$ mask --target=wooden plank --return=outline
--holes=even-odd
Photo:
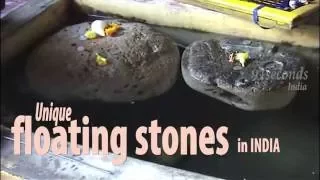
[[[23,7],[19,8],[12,12],[2,19],[1,34],[1,66],[12,58],[28,49],[30,46],[53,31],[57,28],[61,26],[67,19],[67,10],[69,6],[70,1],[60,0],[47,0],[43,1],[35,0],[29,0]]]
[[[23,6],[27,1],[25,0],[1,0],[1,8],[4,8],[2,9],[1,10],[1,18],[5,17],[8,14],[16,9],[17,9]]]
[[[18,7],[10,13],[3,17],[2,20],[1,35],[1,39],[12,34],[18,30],[20,26],[21,27],[29,22],[34,18],[40,14],[45,11],[46,7],[47,7],[55,3],[57,1],[47,0],[41,1],[41,4],[39,1],[31,0],[33,1],[25,2],[22,7]]]
[[[174,0],[141,0],[143,1],[131,0],[73,0],[86,11],[92,9],[106,13],[118,15],[128,18],[135,18],[143,20],[148,23],[157,25],[190,29],[226,35],[267,41],[279,43],[289,43],[293,45],[297,45],[306,47],[319,48],[319,25],[302,25],[292,30],[278,29],[275,28],[271,29],[263,29],[255,24],[238,18],[226,15],[212,11],[181,3],[179,3]]]
[[[188,29],[170,27],[166,27],[157,25],[154,25],[150,24],[149,26],[153,27],[156,30],[160,32],[168,35],[180,46],[184,48],[195,41],[212,39],[219,40],[226,38],[230,38],[230,36],[226,35],[216,34],[218,33],[212,33],[196,31]],[[311,67],[315,67],[319,66],[319,49],[317,48],[312,48],[297,46],[291,46],[287,44],[281,44],[280,46],[287,49],[288,51],[292,51],[303,58],[307,63],[311,65]],[[115,17],[110,15],[104,15],[103,13],[99,12],[95,12],[89,9],[87,11],[89,14],[89,20],[100,19],[105,19],[123,21],[130,21],[123,19],[119,19],[119,17]]]

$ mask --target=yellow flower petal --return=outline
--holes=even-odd
[[[240,62],[243,67],[245,67],[245,65],[249,58],[249,53],[247,52],[245,53],[237,53],[236,56],[236,60]]]
[[[88,39],[93,39],[97,38],[97,34],[94,32],[90,30],[88,30],[87,32],[86,30],[85,37]]]
[[[97,53],[96,54],[96,63],[100,66],[107,65],[108,64],[108,60]]]

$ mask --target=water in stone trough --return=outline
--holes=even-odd
[[[228,138],[230,145],[229,153],[224,157],[199,155],[195,156],[182,156],[176,155],[172,159],[164,156],[158,157],[148,155],[137,158],[217,177],[232,179],[269,179],[274,177],[287,179],[289,177],[301,179],[316,179],[319,175],[319,151],[318,92],[311,91],[311,82],[308,91],[299,93],[293,102],[284,109],[271,111],[250,112],[241,110],[199,93],[188,87],[180,75],[176,83],[172,89],[163,95],[145,101],[122,104],[110,104],[97,101],[82,101],[54,102],[54,106],[70,106],[73,110],[73,117],[78,119],[85,115],[90,116],[90,125],[97,126],[105,126],[109,129],[115,126],[128,126],[128,153],[135,158],[134,152],[137,145],[135,138],[135,130],[140,126],[150,126],[150,121],[158,119],[161,127],[172,126],[176,127],[192,125],[198,129],[211,125],[214,129],[221,126],[229,126]],[[22,55],[15,61],[18,62],[2,70],[2,103],[4,112],[12,115],[27,114],[34,114],[36,101],[43,101],[48,104],[51,100],[46,100],[24,91],[24,60],[26,55]],[[238,136],[244,139],[254,137],[279,138],[281,152],[274,154],[241,154],[237,153],[237,140]],[[5,122],[7,126],[11,126],[13,118]],[[42,124],[33,123],[34,129]],[[77,138],[81,143],[81,136]],[[181,54],[184,48],[180,48]]]

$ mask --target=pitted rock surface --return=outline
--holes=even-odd
[[[289,52],[286,52],[280,48],[272,44],[254,41],[239,39],[226,39],[218,41],[212,40],[198,41],[188,46],[183,54],[181,66],[184,79],[189,86],[197,91],[242,109],[247,110],[259,110],[276,109],[281,108],[289,104],[296,94],[296,91],[290,91],[288,87],[289,83],[295,84],[307,77],[302,74],[306,71],[300,58]],[[233,52],[248,52],[250,57],[247,64],[244,68],[238,63],[229,63],[229,55]]]
[[[90,23],[87,22],[66,27],[47,39],[32,53],[28,59],[26,70],[29,85],[31,89],[47,98],[58,100],[77,99],[94,100],[96,99],[108,102],[125,102],[143,100],[160,95],[168,90],[172,87],[176,80],[180,64],[180,57],[178,48],[170,38],[160,33],[155,31],[148,26],[138,23],[121,23],[121,30],[113,37],[102,37],[92,40],[87,40],[83,38],[86,30],[90,29]],[[96,52],[108,60],[108,64],[104,66],[98,66],[96,62]]]

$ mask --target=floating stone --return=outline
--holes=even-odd
[[[30,56],[26,67],[26,71],[29,85],[34,92],[53,100],[81,99],[90,100],[96,99],[108,102],[129,102],[143,100],[160,95],[169,90],[176,81],[178,72],[180,68],[180,57],[178,48],[173,41],[165,35],[155,31],[151,27],[138,23],[121,23],[121,30],[113,37],[101,37],[91,40],[78,39],[90,28],[90,23],[83,23],[66,27],[43,42]],[[97,65],[96,60],[96,54],[100,55],[108,60],[108,64],[104,66]]]
[[[281,108],[289,104],[297,92],[290,90],[289,86],[307,78],[304,72],[305,70],[300,58],[293,54],[278,48],[276,52],[273,44],[237,39],[225,39],[220,41],[210,40],[195,42],[185,49],[182,59],[182,68],[183,78],[190,87],[197,91],[244,110],[264,110]],[[233,52],[248,52],[250,57],[248,64],[242,68],[238,68],[239,64],[228,62],[229,55]]]
[[[80,46],[77,48],[77,52],[78,50],[80,52],[85,50],[86,49],[82,46]]]
[[[237,65],[233,67],[233,70],[237,71],[242,69],[244,67]]]

